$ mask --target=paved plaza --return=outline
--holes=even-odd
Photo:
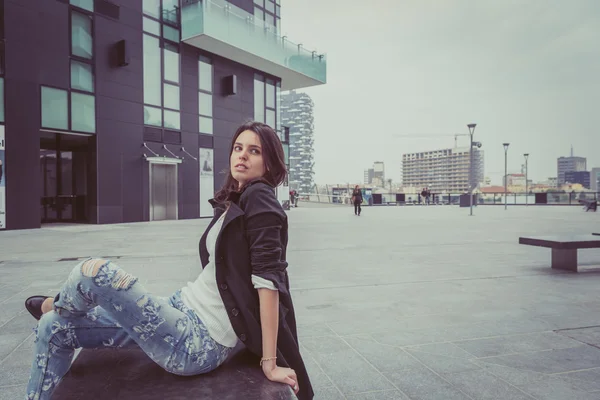
[[[289,210],[290,240],[288,251],[289,271],[299,327],[301,347],[314,385],[317,399],[387,400],[418,399],[587,400],[600,398],[600,250],[580,250],[580,273],[558,272],[550,268],[550,249],[518,245],[518,236],[599,232],[600,213],[584,213],[580,207],[514,207],[505,212],[503,207],[477,207],[472,218],[467,209],[454,206],[364,207],[362,216],[356,218],[351,207],[300,203],[300,208]],[[166,296],[199,274],[198,241],[209,219],[95,226],[91,225],[46,226],[38,230],[0,232],[0,399],[18,400],[24,395],[32,353],[34,319],[23,308],[23,300],[32,294],[55,294],[78,258],[93,256],[109,257],[139,278],[150,291]]]

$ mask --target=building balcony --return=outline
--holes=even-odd
[[[225,0],[183,0],[181,9],[182,41],[193,46],[264,72],[282,79],[282,91],[326,84],[326,55],[309,51],[279,35],[273,27],[264,26],[264,21],[255,20],[253,15]]]

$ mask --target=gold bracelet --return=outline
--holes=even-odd
[[[262,358],[260,362],[260,365],[261,367],[264,361],[268,361],[277,359],[277,357],[272,357],[268,358]]]

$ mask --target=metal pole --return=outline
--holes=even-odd
[[[470,137],[470,146],[469,153],[470,157],[469,166],[469,194],[470,212],[470,216],[474,215],[473,214],[473,137],[474,131],[476,124],[468,124],[469,131]]]
[[[528,205],[528,160],[529,154],[525,152],[524,156],[526,164],[525,166],[526,178],[526,182],[525,201],[527,207]]]
[[[509,143],[504,143],[505,157],[505,166],[504,185],[504,193],[505,197],[504,198],[505,206],[505,210],[507,210],[507,153],[509,145]]]

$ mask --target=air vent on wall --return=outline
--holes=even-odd
[[[120,7],[117,5],[105,0],[95,0],[95,9],[96,13],[115,19],[119,19],[120,15]]]

